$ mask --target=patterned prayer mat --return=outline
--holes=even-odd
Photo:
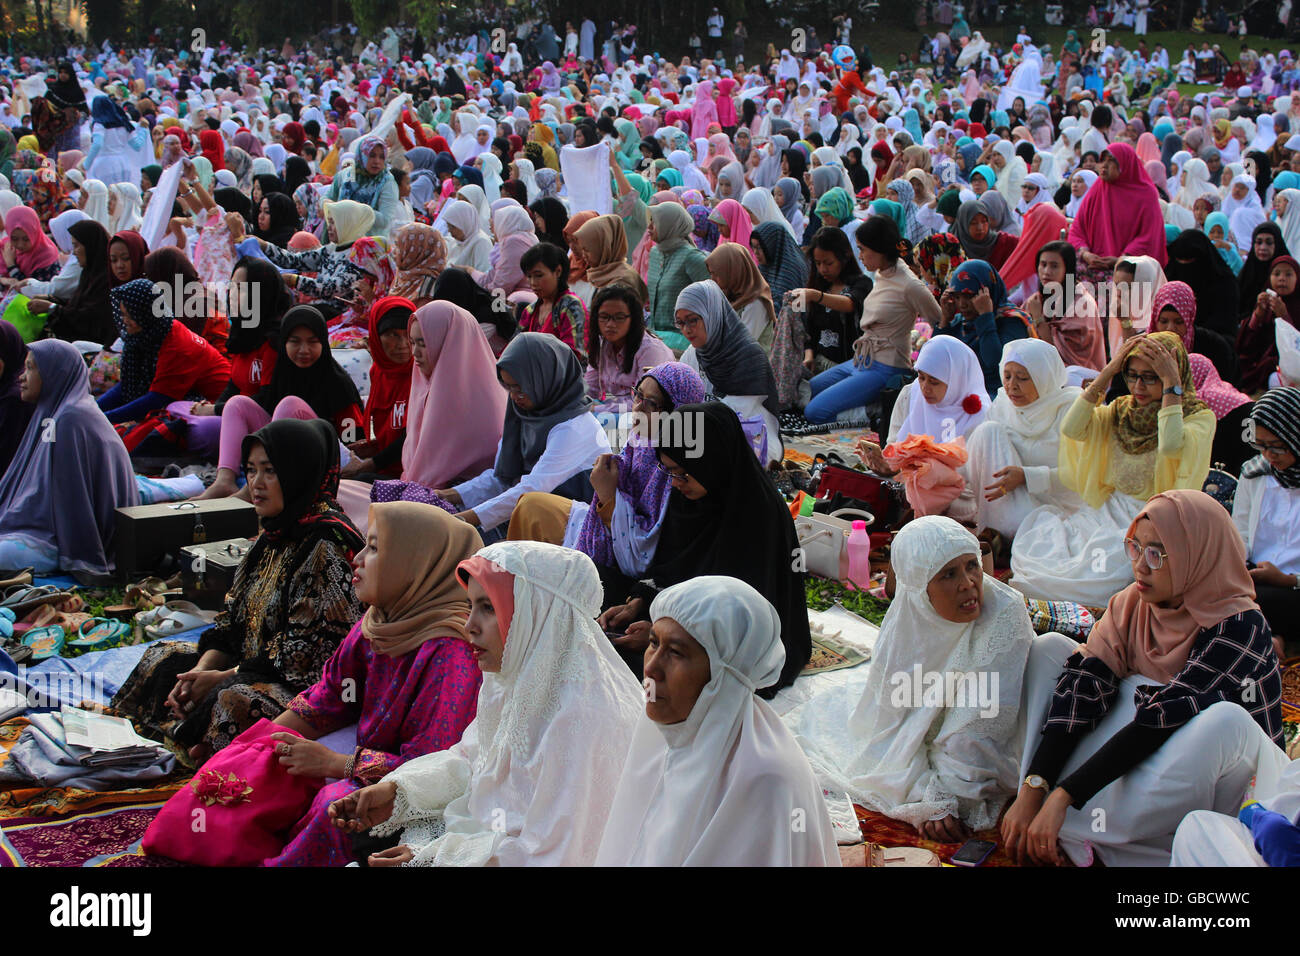
[[[922,839],[916,830],[907,824],[890,818],[880,813],[855,805],[854,807],[865,841],[889,847],[919,847],[932,851],[938,855],[943,863],[949,863],[951,857],[963,845],[959,843],[944,844]],[[986,867],[1011,867],[1016,865],[1001,846],[1000,835],[996,829],[976,832],[975,838],[996,842],[998,846],[981,866]]]
[[[812,654],[809,662],[801,672],[801,676],[828,672],[853,667],[869,659],[862,651],[828,635],[814,635],[812,639]]]
[[[145,803],[134,803],[65,816],[54,820],[37,817],[8,820],[0,831],[0,867],[22,867],[175,866],[173,861],[141,855],[140,844],[143,834],[165,801],[155,800]]]

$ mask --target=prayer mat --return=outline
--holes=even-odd
[[[822,634],[812,636],[812,653],[809,662],[801,672],[801,676],[828,672],[853,667],[869,659],[869,655],[831,636]]]
[[[1282,701],[1281,708],[1284,722],[1300,723],[1300,660],[1291,659],[1282,670]]]
[[[944,864],[950,863],[950,857],[960,849],[961,843],[939,843],[921,838],[918,832],[908,824],[890,818],[883,814],[854,805],[864,840],[888,847],[920,847],[936,853]],[[1016,865],[1001,845],[1001,835],[996,829],[976,832],[975,838],[992,841],[999,845],[981,866],[986,867],[1012,867]]]
[[[52,820],[36,817],[20,818],[7,822],[0,831],[0,867],[34,866],[71,867],[118,865],[177,865],[170,861],[139,855],[139,845],[145,831],[166,800],[155,799],[145,803],[138,802],[68,815]],[[126,864],[115,862],[126,856],[138,857],[140,863]]]

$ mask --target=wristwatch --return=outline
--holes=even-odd
[[[1050,791],[1051,787],[1045,778],[1037,774],[1030,774],[1024,779],[1023,783],[1030,788],[1039,789],[1046,793]]]
[[[1162,394],[1166,395],[1171,394],[1182,396],[1184,391],[1180,384],[1174,385],[1164,389]]]

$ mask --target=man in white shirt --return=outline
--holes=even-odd
[[[712,40],[721,40],[724,19],[716,5],[706,22],[708,36]]]
[[[1016,42],[1026,47],[1032,43],[1032,37],[1028,34],[1026,25],[1022,24],[1016,39]]]

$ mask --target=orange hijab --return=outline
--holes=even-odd
[[[1254,585],[1248,571],[1245,547],[1226,508],[1200,490],[1174,490],[1154,495],[1131,524],[1126,535],[1131,536],[1137,521],[1146,516],[1154,525],[1170,566],[1177,597],[1175,607],[1159,607],[1141,600],[1134,583],[1110,598],[1105,614],[1092,631],[1086,644],[1087,654],[1101,659],[1119,679],[1136,673],[1162,684],[1169,683],[1185,666],[1198,632],[1244,611],[1257,608]]]

